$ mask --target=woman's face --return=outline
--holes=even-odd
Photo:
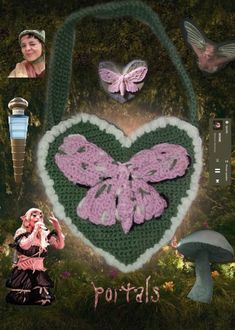
[[[39,222],[43,222],[43,213],[40,211],[36,211],[36,210],[32,212],[30,216],[29,224],[29,228],[31,232],[33,230],[36,223]]]
[[[32,36],[27,35],[23,35],[21,39],[21,49],[23,56],[25,60],[31,62],[37,60],[42,54],[42,45],[40,41]]]

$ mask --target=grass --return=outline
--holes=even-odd
[[[102,263],[100,259],[83,251],[83,258],[68,258],[70,243],[67,250],[59,252],[57,251],[50,253],[47,263],[50,275],[54,279],[56,300],[52,306],[45,307],[33,306],[16,306],[6,304],[4,300],[6,292],[4,282],[10,271],[11,255],[1,257],[1,280],[3,284],[0,291],[0,307],[1,329],[21,329],[25,330],[36,329],[66,329],[70,330],[77,329],[114,329],[147,329],[196,329],[200,330],[207,329],[235,329],[235,280],[234,273],[218,268],[219,276],[214,279],[214,288],[213,301],[209,305],[192,301],[186,297],[195,280],[193,264],[188,265],[171,249],[167,249],[159,257],[155,269],[150,272],[148,266],[138,271],[126,274],[120,272]],[[126,289],[128,283],[133,287],[138,288],[137,292],[131,291],[129,304],[126,300],[126,291],[118,291],[123,285]],[[95,293],[91,281],[98,287],[103,287],[104,292],[99,299],[95,310]],[[158,302],[151,302],[150,297],[153,292],[153,287],[159,287],[160,298]],[[108,288],[112,289],[113,299],[109,303],[105,297],[105,293]],[[149,301],[146,303],[146,280],[149,276]],[[165,282],[173,282],[173,288],[166,290],[163,286]],[[142,303],[136,301],[137,294],[141,292],[143,286]],[[96,265],[89,264],[89,258],[97,258]],[[114,288],[117,292],[117,299],[114,303]]]

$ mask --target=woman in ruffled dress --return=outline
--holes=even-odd
[[[45,305],[49,305],[54,298],[49,289],[53,287],[53,283],[48,274],[43,262],[47,252],[47,247],[50,245],[57,249],[63,249],[64,245],[64,239],[59,222],[52,213],[50,217],[50,221],[54,227],[54,231],[50,231],[45,227],[44,222],[43,214],[41,210],[36,208],[32,208],[27,211],[25,215],[21,217],[22,225],[16,232],[14,238],[14,242],[12,245],[16,250],[15,261],[14,259],[13,268],[10,278],[7,280],[6,285],[10,290],[6,297],[6,302],[14,304],[26,305],[30,304]]]
[[[19,37],[19,41],[22,53],[24,60],[19,63],[17,63],[14,70],[13,69],[7,78],[39,78],[44,77],[45,73],[45,31],[33,30],[25,30],[20,33]]]

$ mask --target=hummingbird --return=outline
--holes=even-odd
[[[223,68],[227,64],[235,59],[235,41],[228,41],[221,43],[216,43],[207,38],[204,32],[200,31],[200,29],[190,20],[184,20],[182,26],[182,30],[184,38],[189,45],[191,46],[197,57],[198,61],[198,66],[200,70],[210,73],[214,73]]]

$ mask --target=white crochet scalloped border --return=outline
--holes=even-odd
[[[202,168],[202,142],[197,128],[186,122],[175,117],[160,117],[144,125],[135,131],[130,137],[126,137],[122,131],[106,121],[98,118],[98,116],[82,113],[67,120],[61,122],[49,131],[47,131],[40,141],[38,146],[37,159],[38,170],[46,191],[46,193],[53,207],[54,213],[61,219],[63,219],[66,224],[75,235],[80,238],[89,246],[93,248],[95,252],[104,257],[108,264],[117,268],[121,271],[127,273],[141,268],[145,263],[149,261],[152,256],[171,240],[174,235],[177,228],[181,223],[185,216],[191,204],[196,197],[199,185],[199,181]],[[178,207],[178,212],[171,220],[171,226],[164,234],[161,240],[151,248],[146,250],[143,254],[138,257],[135,262],[127,265],[121,262],[108,252],[96,247],[83,235],[66,215],[64,207],[60,204],[54,188],[54,182],[49,176],[46,169],[46,160],[50,144],[62,133],[63,133],[69,128],[82,121],[82,122],[88,122],[98,126],[100,130],[102,130],[115,136],[122,146],[130,147],[134,141],[145,133],[150,132],[158,128],[162,128],[169,124],[185,131],[192,140],[195,156],[194,171],[191,177],[190,187],[187,191],[187,197],[182,198]]]

